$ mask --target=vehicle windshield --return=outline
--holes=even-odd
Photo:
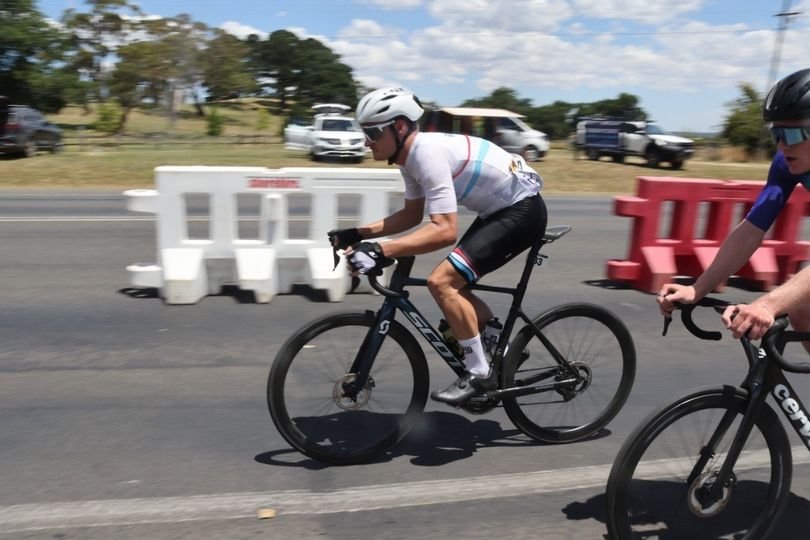
[[[646,133],[649,134],[666,135],[667,133],[666,131],[662,129],[659,125],[655,124],[647,124],[646,127]]]
[[[515,117],[511,119],[516,123],[514,124],[516,124],[521,127],[523,131],[528,131],[533,129],[520,118]]]
[[[350,132],[357,131],[357,129],[352,121],[348,119],[324,119],[322,123],[322,130],[327,131],[331,131]]]

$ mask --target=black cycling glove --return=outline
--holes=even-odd
[[[357,243],[362,241],[362,237],[357,228],[351,228],[347,229],[334,229],[327,232],[330,244],[338,249],[344,249]]]
[[[348,258],[349,265],[352,271],[361,274],[365,274],[378,275],[384,267],[390,263],[385,257],[378,242],[361,242],[353,246],[352,251]]]

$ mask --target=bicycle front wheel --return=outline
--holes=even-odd
[[[774,411],[766,403],[756,419],[754,427],[733,470],[729,483],[712,498],[710,490],[725,460],[730,445],[737,432],[748,402],[747,393],[733,386],[703,390],[687,396],[653,413],[629,437],[618,454],[607,482],[608,530],[613,540],[646,539],[688,539],[693,540],[727,538],[742,540],[762,540],[783,509],[790,489],[791,453],[786,433]],[[713,437],[720,438],[714,448],[706,447]],[[728,429],[717,430],[724,418]]]
[[[636,362],[635,348],[630,333],[620,319],[610,312],[596,305],[576,303],[559,306],[536,318],[534,323],[553,346],[568,362],[573,372],[559,365],[542,342],[529,327],[524,327],[510,344],[502,371],[503,388],[544,385],[548,390],[503,400],[504,407],[510,419],[524,433],[543,442],[556,443],[576,441],[590,436],[602,429],[618,412],[625,402],[633,385]],[[563,381],[576,379],[576,383],[568,384]]]
[[[367,380],[355,397],[344,396],[345,384],[356,379],[351,367],[367,335],[375,326],[375,315],[368,312],[331,315],[312,322],[292,336],[280,349],[272,365],[267,384],[267,397],[270,414],[279,432],[292,447],[312,458],[335,465],[346,465],[368,461],[396,444],[408,431],[424,408],[429,390],[429,372],[423,352],[411,334],[399,322],[391,321],[381,348],[375,359]]]

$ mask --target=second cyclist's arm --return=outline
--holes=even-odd
[[[412,228],[421,223],[424,213],[425,199],[405,199],[404,207],[400,210],[378,221],[359,227],[358,231],[364,239],[370,239],[397,234]]]
[[[712,291],[721,283],[738,270],[747,262],[760,245],[766,232],[754,225],[747,220],[743,220],[740,224],[736,226],[723,243],[713,261],[696,281],[694,286],[697,298],[701,298]]]

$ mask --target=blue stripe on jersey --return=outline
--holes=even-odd
[[[451,264],[468,283],[473,283],[479,278],[462,257],[452,251],[447,257],[448,260]]]
[[[474,163],[472,175],[466,188],[462,196],[458,198],[458,202],[461,202],[470,192],[474,187],[478,180],[481,174],[481,170],[484,157],[489,150],[490,143],[485,140],[481,140],[478,155]]]

